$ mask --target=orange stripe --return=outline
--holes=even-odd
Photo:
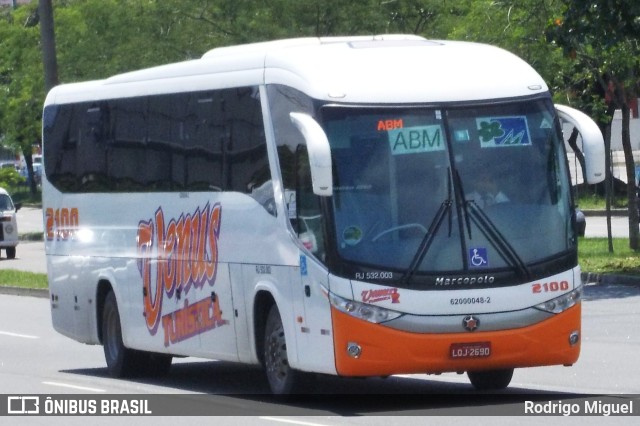
[[[572,308],[547,320],[529,327],[502,331],[482,332],[470,332],[442,334],[422,334],[400,331],[357,319],[332,308],[337,373],[344,376],[370,376],[419,373],[461,372],[472,370],[524,367],[548,365],[570,365],[577,361],[580,351],[580,343],[570,347],[569,334],[580,329],[581,307],[579,303]],[[449,355],[451,343],[491,342],[491,355],[485,358],[465,359],[451,359]],[[354,342],[361,346],[362,352],[358,360],[349,356],[346,349],[349,342]]]

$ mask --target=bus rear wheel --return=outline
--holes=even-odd
[[[118,308],[115,296],[113,292],[109,292],[105,300],[103,312],[102,330],[103,346],[106,361],[109,374],[113,377],[151,376],[152,377],[164,376],[169,372],[172,362],[172,356],[167,354],[161,354],[130,349],[125,347],[122,338],[122,331]]]
[[[106,297],[103,310],[102,325],[102,332],[103,348],[109,374],[113,377],[126,377],[132,375],[135,370],[135,361],[136,355],[134,351],[125,347],[122,340],[122,333],[119,312],[115,296],[113,292],[109,292]]]
[[[497,390],[506,388],[509,384],[512,378],[514,370],[513,368],[507,369],[481,371],[468,371],[467,374],[470,381],[476,390]]]

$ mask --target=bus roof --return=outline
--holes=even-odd
[[[46,103],[64,103],[113,98],[263,84],[284,84],[300,90],[317,99],[350,103],[432,103],[483,100],[525,96],[548,91],[547,85],[532,67],[513,54],[494,46],[465,42],[428,40],[412,35],[388,35],[384,36],[365,36],[291,39],[217,48],[205,53],[202,58],[125,73],[103,80],[59,86],[50,92]]]

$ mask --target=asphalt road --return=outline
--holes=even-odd
[[[38,208],[28,207],[22,207],[16,214],[16,219],[18,223],[18,230],[20,234],[42,232],[44,228],[43,225],[43,214],[42,209]]]
[[[41,241],[21,241],[16,248],[16,259],[7,259],[4,251],[1,251],[0,260],[0,269],[10,269],[42,273],[46,273],[46,260],[44,250],[44,243]],[[16,218],[18,226],[18,231],[20,235],[43,232],[43,228],[42,209],[28,207],[24,207],[17,212]]]
[[[585,237],[608,237],[607,226],[607,221],[605,216],[588,216],[586,219],[586,224]],[[611,225],[612,237],[617,238],[628,238],[629,234],[629,222],[627,216],[611,216]]]
[[[510,387],[496,394],[484,394],[474,391],[466,377],[453,374],[438,376],[416,375],[366,379],[348,379],[321,377],[317,382],[319,395],[281,400],[268,397],[261,370],[236,364],[189,358],[175,360],[170,375],[164,378],[114,379],[108,376],[101,347],[80,344],[56,333],[51,326],[48,299],[0,295],[0,394],[23,395],[76,394],[89,395],[170,395],[175,404],[197,407],[205,396],[208,409],[226,418],[216,418],[216,424],[295,424],[311,426],[346,425],[368,425],[377,426],[425,424],[424,416],[464,416],[454,420],[444,417],[431,417],[427,424],[466,425],[499,425],[514,424],[510,417],[484,417],[498,415],[506,410],[521,410],[526,400],[575,402],[585,398],[599,400],[615,394],[619,400],[632,398],[640,411],[640,382],[640,366],[637,362],[640,339],[636,324],[640,321],[640,288],[621,286],[590,286],[586,291],[583,307],[583,341],[580,361],[572,367],[548,367],[517,369]],[[151,419],[126,419],[127,424],[194,424],[194,417],[157,418]],[[46,424],[50,426],[69,425],[72,418],[33,418],[13,418],[11,424]],[[539,424],[544,419],[518,416],[518,424]],[[582,417],[579,424],[602,424],[603,417]],[[637,424],[637,418],[616,418],[616,424]],[[91,419],[91,424],[109,424],[103,419]]]

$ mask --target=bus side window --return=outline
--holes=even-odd
[[[321,260],[323,260],[325,251],[323,234],[324,222],[320,206],[320,198],[313,193],[311,181],[311,173],[309,163],[309,158],[304,138],[300,132],[293,124],[290,117],[290,112],[300,112],[309,113],[313,111],[313,106],[309,97],[289,87],[273,85],[269,87],[269,105],[271,111],[285,195],[287,212],[293,230],[306,248]]]
[[[269,214],[275,216],[276,212],[268,158],[262,113],[259,95],[257,88],[224,89],[221,93],[223,123],[225,134],[225,140],[222,148],[226,178],[225,182],[226,190],[240,192],[248,194],[264,207]]]
[[[324,255],[323,246],[322,217],[319,197],[313,193],[312,183],[309,165],[309,158],[307,150],[305,146],[299,145],[296,150],[296,173],[297,171],[295,204],[296,212],[296,225],[298,236],[305,247],[313,253],[321,257]]]

